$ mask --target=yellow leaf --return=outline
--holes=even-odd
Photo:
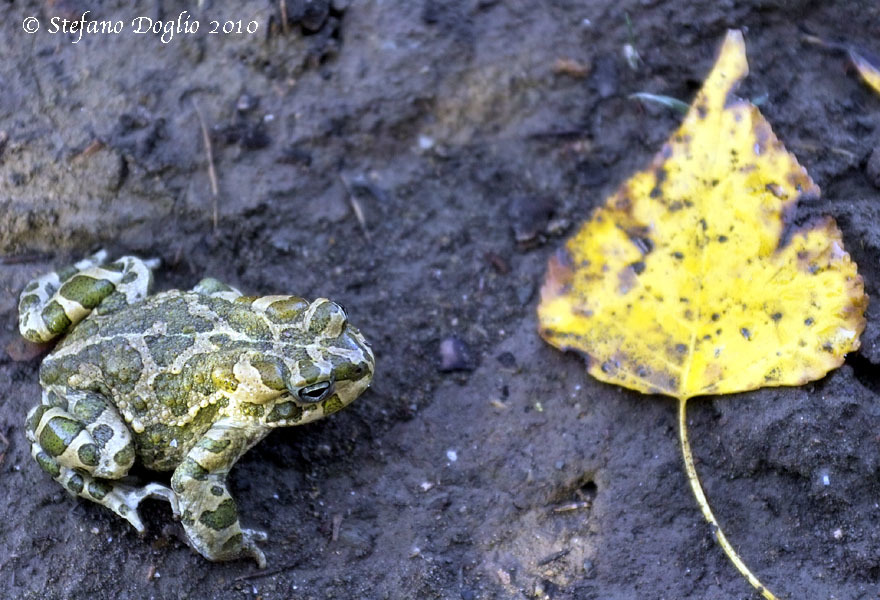
[[[647,393],[662,393],[679,399],[680,443],[689,482],[704,515],[731,562],[767,600],[776,598],[748,569],[728,541],[712,513],[699,482],[687,437],[686,402],[693,396],[739,392],[764,386],[797,385],[819,378],[842,363],[845,353],[858,349],[867,302],[861,277],[844,249],[840,231],[830,217],[795,230],[790,223],[799,197],[818,197],[820,191],[793,155],[787,152],[757,108],[732,94],[736,84],[748,74],[743,38],[739,31],[730,31],[718,59],[680,126],[648,167],[621,185],[550,261],[538,311],[541,336],[560,349],[577,351],[587,356],[589,372],[598,379]]]
[[[791,231],[788,224],[799,196],[819,196],[819,189],[777,138],[755,105],[731,95],[733,87],[748,71],[742,34],[730,31],[717,62],[677,132],[673,134],[649,168],[632,176],[602,205],[551,261],[538,310],[541,335],[554,346],[586,354],[592,376],[646,393],[660,393],[683,399],[706,394],[728,393],[775,385],[798,385],[818,378],[841,364],[846,353],[858,348],[867,300],[856,266],[844,250],[840,233],[831,218]]]
[[[880,93],[880,65],[877,64],[877,60],[872,61],[868,59],[866,55],[850,47],[849,52],[850,59],[860,74],[863,79],[875,92]]]

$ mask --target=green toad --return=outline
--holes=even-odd
[[[223,561],[249,555],[265,567],[265,556],[256,543],[266,539],[265,533],[240,527],[236,505],[225,482],[233,463],[274,428],[310,422],[336,412],[357,398],[371,383],[375,359],[363,336],[348,322],[341,306],[322,298],[310,303],[296,296],[244,296],[237,290],[214,279],[204,279],[191,291],[172,290],[148,296],[154,262],[126,256],[109,263],[103,251],[72,266],[33,280],[24,290],[19,304],[22,336],[38,343],[65,336],[41,365],[42,402],[27,415],[26,431],[36,463],[71,493],[106,506],[130,522],[140,532],[145,531],[136,508],[145,497],[165,498],[181,521],[190,545],[209,560]],[[154,482],[141,486],[120,482],[138,457],[150,470],[173,471],[170,488]]]

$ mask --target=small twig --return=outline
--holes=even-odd
[[[353,191],[348,181],[340,174],[340,178],[347,192],[349,203],[356,218],[367,241],[371,241],[371,237],[366,225],[366,223],[362,208]]]
[[[46,257],[35,253],[27,254],[11,256],[0,256],[0,264],[8,265],[15,264],[21,264],[35,262],[43,259]]]
[[[0,467],[3,464],[9,444],[8,440],[2,432],[0,432],[0,440],[3,444],[3,448],[0,452]]]
[[[572,502],[560,505],[553,508],[553,512],[558,513],[574,511],[583,509],[587,509],[591,507],[591,501],[583,501],[581,502]]]
[[[78,153],[70,158],[71,162],[90,156],[98,151],[104,147],[104,142],[98,139],[94,139],[88,146]]]
[[[215,234],[218,228],[218,187],[216,173],[214,164],[212,147],[209,134],[202,114],[195,100],[191,100],[200,124],[208,165],[208,172],[211,185],[212,199],[213,227]]]
[[[537,566],[543,566],[562,558],[571,552],[571,549],[565,549],[554,553],[540,560],[537,564]]]
[[[280,9],[282,25],[282,31],[285,36],[289,33],[288,18],[287,7],[286,0],[280,0]]]
[[[341,526],[343,519],[343,514],[335,514],[332,519],[332,528],[331,541],[335,543],[338,539]]]
[[[265,577],[275,575],[297,567],[303,561],[297,561],[276,569],[263,571],[258,571],[236,577],[234,581],[241,581]]]

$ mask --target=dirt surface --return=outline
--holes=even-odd
[[[536,334],[537,291],[549,255],[604,196],[651,158],[681,117],[626,98],[639,90],[691,100],[728,27],[744,28],[752,73],[740,94],[762,101],[761,110],[824,191],[821,199],[801,204],[796,222],[827,213],[836,218],[873,299],[880,281],[880,182],[873,174],[880,141],[880,98],[859,81],[843,54],[801,42],[802,29],[880,52],[880,5],[863,1],[762,0],[725,2],[466,0],[243,1],[187,3],[201,30],[172,37],[133,33],[133,18],[176,19],[172,2],[104,3],[61,1],[0,3],[0,364],[0,598],[603,599],[757,598],[717,547],[688,489],[678,449],[676,403],[600,384],[587,376],[581,359],[552,350]],[[70,497],[35,465],[21,430],[24,415],[39,398],[38,357],[26,359],[17,338],[17,294],[30,278],[99,249],[162,259],[156,289],[188,288],[209,274],[251,292],[327,296],[342,303],[376,350],[377,372],[372,389],[338,416],[307,426],[276,432],[243,458],[230,477],[245,524],[270,532],[265,572],[248,561],[209,564],[185,546],[165,504],[147,501],[145,539],[107,509]],[[699,399],[690,403],[690,436],[709,500],[735,548],[781,599],[880,599],[880,302],[871,303],[861,351],[825,379],[803,387]],[[119,34],[51,33],[51,16],[78,19],[85,9],[90,18],[125,22]],[[212,19],[259,23],[255,34],[209,34]],[[217,191],[214,196],[199,112],[210,137]],[[441,343],[452,338],[452,364],[460,370],[441,371]],[[25,16],[39,17],[41,30],[28,36],[21,26]],[[623,56],[629,42],[642,58],[633,70]]]

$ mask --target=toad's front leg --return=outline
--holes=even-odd
[[[266,563],[265,556],[256,543],[268,538],[264,532],[241,528],[235,501],[230,494],[226,484],[227,475],[234,464],[245,452],[266,435],[267,431],[262,428],[234,425],[229,419],[221,419],[212,426],[189,452],[172,476],[171,485],[178,498],[181,518],[188,540],[192,547],[209,560],[222,561],[249,556],[255,559],[260,568],[264,568]]]

